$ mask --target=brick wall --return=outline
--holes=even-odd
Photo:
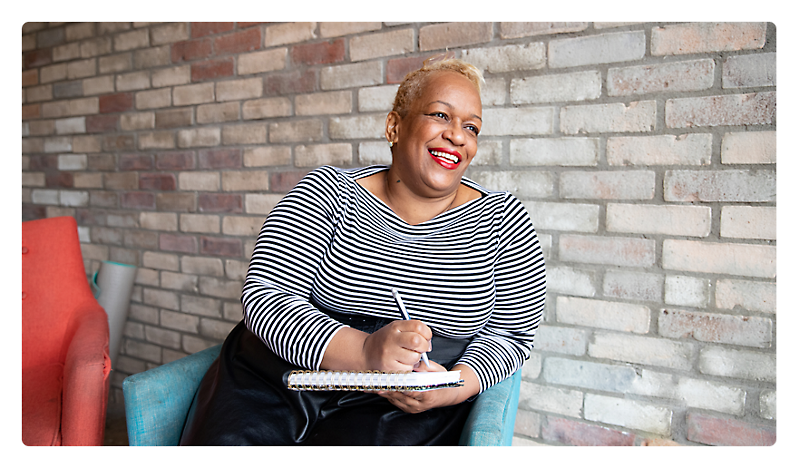
[[[483,128],[478,156],[468,175],[485,186],[513,191],[527,206],[546,250],[549,292],[547,314],[525,368],[514,443],[564,445],[769,445],[776,438],[776,136],[776,27],[765,23],[448,23],[26,23],[22,29],[22,219],[68,215],[77,218],[87,274],[96,270],[102,259],[134,264],[140,268],[114,376],[112,398],[121,399],[121,379],[221,342],[242,315],[238,298],[256,233],[271,208],[307,171],[326,163],[349,168],[391,161],[382,128],[399,80],[426,57],[449,49],[485,70]]]

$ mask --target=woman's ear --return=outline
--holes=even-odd
[[[398,125],[401,119],[398,113],[392,110],[387,116],[386,121],[386,126],[385,135],[388,142],[393,143],[398,142]]]

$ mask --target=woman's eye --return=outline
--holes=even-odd
[[[441,112],[435,112],[431,114],[429,114],[435,117],[441,118],[446,120],[448,117],[445,113]]]
[[[480,134],[479,133],[479,129],[476,126],[470,125],[466,127],[467,129],[476,135]]]

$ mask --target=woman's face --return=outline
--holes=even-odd
[[[421,95],[411,103],[405,117],[400,117],[395,113],[389,114],[387,121],[387,137],[395,143],[393,160],[400,177],[419,196],[438,197],[450,194],[458,188],[462,176],[476,153],[478,136],[482,123],[481,119],[482,109],[480,97],[476,88],[467,78],[455,72],[441,71],[429,76]]]

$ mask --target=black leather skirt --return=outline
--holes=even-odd
[[[180,441],[182,445],[456,445],[471,407],[469,401],[416,414],[405,413],[379,395],[361,392],[335,391],[294,391],[287,388],[288,373],[298,368],[274,354],[258,337],[248,330],[242,320],[231,332],[224,342],[219,358],[213,363],[203,379],[190,409]],[[429,358],[449,369],[456,363],[470,341],[434,337]],[[328,313],[332,317],[354,328],[371,333],[387,324],[391,320]]]

